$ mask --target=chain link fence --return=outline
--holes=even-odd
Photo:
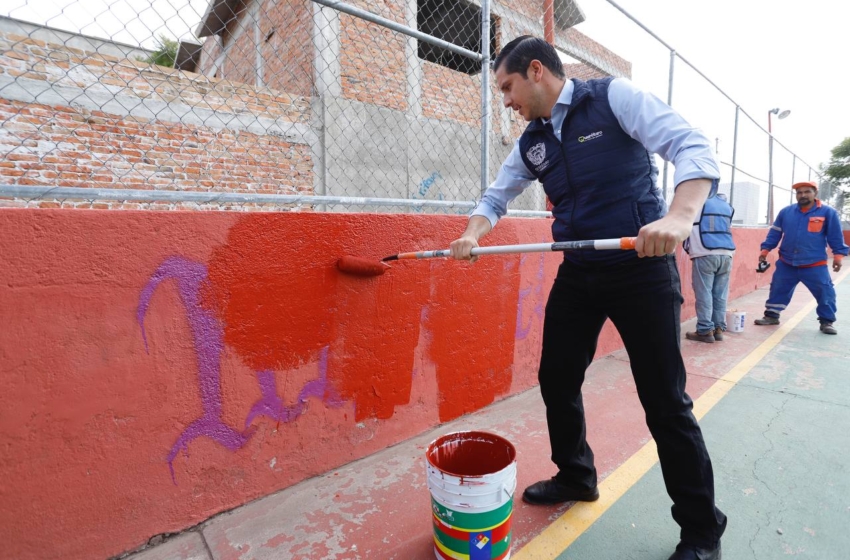
[[[468,213],[526,125],[503,105],[489,72],[481,72],[501,46],[522,33],[546,37],[563,54],[568,77],[626,76],[668,101],[694,124],[734,143],[720,151],[724,186],[737,210],[736,221],[746,224],[765,223],[770,191],[777,210],[785,203],[794,180],[819,180],[817,171],[776,140],[769,163],[770,135],[742,108],[665,43],[610,0],[527,0],[490,2],[486,0],[186,0],[182,4],[157,0],[9,0],[0,17],[0,206],[160,209],[288,210]],[[537,184],[513,203],[513,215],[546,216],[546,199]],[[600,27],[618,26],[622,44],[592,38]],[[672,173],[665,170],[662,188],[670,195]]]

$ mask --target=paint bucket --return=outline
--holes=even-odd
[[[730,310],[730,320],[728,323],[728,330],[731,332],[743,332],[746,318],[746,311]]]
[[[438,560],[508,560],[511,549],[511,518],[514,492],[516,488],[516,450],[510,442],[499,436],[484,432],[470,431],[452,433],[442,436],[431,443],[426,453],[427,480],[431,496],[435,554]]]

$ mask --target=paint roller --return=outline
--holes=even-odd
[[[634,250],[636,237],[619,238],[596,240],[570,241],[547,243],[476,247],[471,250],[471,256],[502,254],[588,250]],[[381,275],[389,268],[388,261],[448,257],[452,254],[450,249],[401,253],[385,257],[379,263],[364,258],[349,256],[343,256],[337,262],[337,268],[342,272],[358,276],[364,276],[368,277]]]

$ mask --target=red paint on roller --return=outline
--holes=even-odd
[[[337,262],[337,268],[342,272],[354,275],[367,277],[372,276],[378,276],[383,274],[390,267],[382,262],[377,262],[362,258],[350,256],[343,256]]]
[[[428,448],[426,456],[430,464],[442,472],[455,476],[461,477],[480,476],[499,472],[509,466],[516,459],[516,451],[514,447],[508,440],[491,433],[475,431],[453,433],[442,436],[434,441]]]

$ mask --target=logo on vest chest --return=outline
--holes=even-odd
[[[546,159],[546,149],[545,144],[541,142],[533,146],[527,151],[526,155],[528,159],[535,167],[535,171],[539,172],[548,167],[549,163]]]
[[[590,134],[578,137],[578,143],[582,143],[599,138],[603,135],[603,131],[597,131]]]

